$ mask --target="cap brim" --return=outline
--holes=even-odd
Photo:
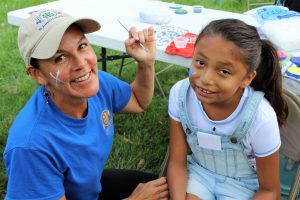
[[[75,24],[79,26],[83,32],[84,33],[89,33],[94,32],[99,30],[101,26],[98,22],[92,19],[84,18],[80,19],[68,19],[63,21],[62,20],[60,24],[54,24],[55,27],[51,28],[44,36],[33,52],[31,56],[32,58],[43,59],[47,59],[53,56],[56,52],[60,44],[62,38],[66,30],[73,24]]]

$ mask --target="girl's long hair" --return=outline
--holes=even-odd
[[[202,30],[197,39],[195,45],[196,46],[200,39],[206,36],[218,35],[227,40],[232,42],[240,48],[243,58],[244,63],[248,66],[248,74],[256,70],[257,74],[256,76],[250,85],[256,90],[264,91],[265,95],[265,98],[270,102],[276,113],[279,126],[283,125],[287,118],[288,112],[287,104],[283,97],[281,68],[276,50],[270,42],[266,40],[261,40],[255,27],[247,24],[240,20],[234,19],[222,19],[220,20],[212,21]]]

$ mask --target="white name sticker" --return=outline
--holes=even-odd
[[[209,134],[202,132],[197,132],[198,145],[203,148],[215,150],[221,150],[221,137],[216,135]]]

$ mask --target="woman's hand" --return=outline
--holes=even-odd
[[[139,62],[148,63],[148,62],[153,63],[155,62],[156,46],[155,39],[155,35],[153,27],[150,26],[148,29],[144,29],[141,31],[137,31],[136,27],[131,27],[129,31],[129,37],[125,42],[126,52],[131,56],[137,61]]]
[[[145,183],[140,183],[135,189],[130,196],[125,200],[167,200],[169,195],[168,192],[168,186],[166,177],[161,177],[161,178]]]

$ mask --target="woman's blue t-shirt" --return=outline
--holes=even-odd
[[[16,118],[9,132],[6,148],[4,152],[4,160],[8,175],[7,195],[5,199],[57,199],[61,197],[65,194],[68,199],[77,199],[96,200],[101,189],[100,178],[112,147],[114,133],[113,114],[123,109],[129,101],[131,94],[131,88],[128,84],[105,72],[99,71],[99,77],[100,89],[96,95],[88,99],[88,113],[86,117],[82,119],[76,119],[68,116],[61,112],[50,99],[45,94],[46,90],[43,86],[39,87]]]

